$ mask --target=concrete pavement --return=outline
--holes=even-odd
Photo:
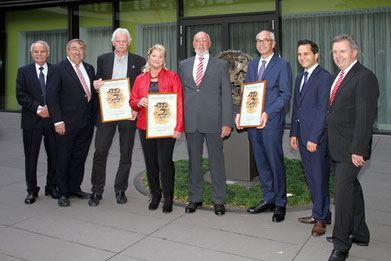
[[[138,135],[135,143],[129,188],[127,192],[128,204],[118,205],[115,200],[113,184],[119,158],[118,135],[114,139],[107,165],[107,179],[103,199],[98,207],[89,207],[87,200],[71,199],[71,206],[67,208],[57,207],[57,201],[43,195],[43,190],[45,183],[46,155],[42,144],[38,167],[39,183],[41,189],[39,197],[33,205],[24,205],[26,191],[24,177],[24,156],[19,113],[10,113],[0,112],[0,261],[30,260],[45,261],[73,261],[90,260],[94,261],[173,260],[208,260],[240,261],[249,260],[280,261],[293,260],[297,261],[328,260],[333,245],[325,241],[325,237],[331,235],[332,225],[327,227],[327,236],[316,237],[310,236],[312,226],[299,223],[296,218],[312,214],[310,208],[289,208],[284,223],[272,223],[270,213],[251,215],[244,212],[228,212],[220,218],[210,210],[199,209],[193,214],[185,214],[182,206],[174,206],[172,214],[163,214],[160,207],[155,211],[148,211],[148,198],[137,191],[133,184],[134,177],[145,169],[144,161]],[[360,178],[365,196],[367,221],[371,232],[371,241],[368,247],[353,246],[348,260],[355,261],[372,260],[376,261],[391,260],[391,156],[391,136],[374,136],[372,159],[362,171]],[[90,178],[94,148],[93,143],[87,161],[83,190],[90,191]],[[188,158],[185,139],[181,138],[175,146],[174,160]],[[298,153],[289,148],[287,133],[284,137],[284,150],[287,157],[298,157]]]

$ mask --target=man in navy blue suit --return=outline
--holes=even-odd
[[[251,143],[258,172],[261,181],[263,193],[263,200],[256,206],[252,207],[247,210],[250,213],[260,213],[266,211],[274,211],[272,219],[275,222],[282,222],[285,218],[287,200],[286,191],[286,175],[283,161],[282,138],[284,130],[285,118],[285,106],[290,101],[292,85],[292,73],[290,65],[287,61],[275,54],[273,50],[276,44],[274,33],[264,30],[257,34],[256,39],[256,47],[261,56],[251,61],[248,66],[245,82],[247,83],[266,80],[266,90],[264,106],[264,111],[261,117],[261,126],[257,128],[248,128],[248,135]],[[240,112],[238,112],[236,119],[236,126],[238,127]]]
[[[56,135],[57,165],[57,183],[60,195],[58,201],[58,206],[65,207],[70,205],[69,197],[74,196],[83,199],[88,199],[90,194],[82,191],[80,187],[82,183],[84,175],[84,168],[93,134],[94,126],[96,119],[96,93],[92,87],[92,83],[95,73],[93,66],[83,61],[86,46],[84,42],[78,39],[73,39],[67,43],[67,58],[53,66],[53,70],[49,73],[48,80],[48,106],[52,121],[55,127]]]
[[[308,185],[313,203],[312,215],[308,217],[302,217],[298,219],[301,223],[313,224],[312,235],[317,236],[323,235],[326,230],[326,224],[331,224],[331,213],[329,209],[330,204],[329,189],[330,162],[328,157],[326,148],[327,138],[325,124],[331,81],[331,75],[324,69],[318,65],[318,47],[314,42],[307,40],[302,40],[298,42],[298,61],[305,70],[297,76],[295,83],[295,90],[293,102],[293,109],[291,122],[290,139],[291,146],[296,150],[299,149]]]
[[[30,204],[34,203],[40,189],[37,185],[37,164],[42,138],[44,136],[44,144],[47,155],[47,177],[45,189],[45,195],[49,195],[53,198],[57,199],[57,195],[55,177],[55,137],[54,130],[50,123],[48,108],[46,104],[46,80],[49,69],[51,65],[47,63],[47,59],[50,53],[50,49],[47,43],[43,41],[36,41],[31,46],[30,50],[34,63],[22,67],[18,69],[16,84],[16,90],[18,103],[22,106],[22,114],[21,127],[23,130],[23,140],[25,156],[25,175],[28,195],[25,199],[25,204]]]

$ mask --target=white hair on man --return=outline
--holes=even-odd
[[[112,35],[111,42],[114,42],[115,40],[116,35],[119,34],[126,34],[128,38],[128,42],[131,43],[132,39],[130,34],[128,30],[124,28],[117,28],[113,33]]]

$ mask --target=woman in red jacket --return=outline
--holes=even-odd
[[[162,196],[162,191],[164,196],[163,213],[168,213],[172,211],[174,188],[175,169],[172,159],[173,151],[176,139],[181,137],[183,130],[183,96],[181,83],[177,73],[169,70],[165,67],[166,51],[165,46],[156,43],[148,52],[148,59],[143,71],[136,79],[133,86],[130,101],[130,105],[132,109],[139,112],[136,126],[139,130],[140,138],[146,165],[148,182],[150,188],[151,198],[148,209],[153,210],[157,209]],[[172,138],[168,138],[146,139],[146,117],[148,102],[147,93],[177,93],[177,123],[174,129]],[[159,172],[160,172],[162,188],[160,186]]]

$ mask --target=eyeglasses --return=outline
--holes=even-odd
[[[198,38],[193,41],[197,43],[204,42],[202,43],[207,42],[209,41],[209,40],[205,38],[200,39]]]
[[[274,39],[270,39],[266,38],[262,40],[260,39],[256,39],[256,43],[265,44],[269,43],[267,42],[272,42],[273,40]]]

